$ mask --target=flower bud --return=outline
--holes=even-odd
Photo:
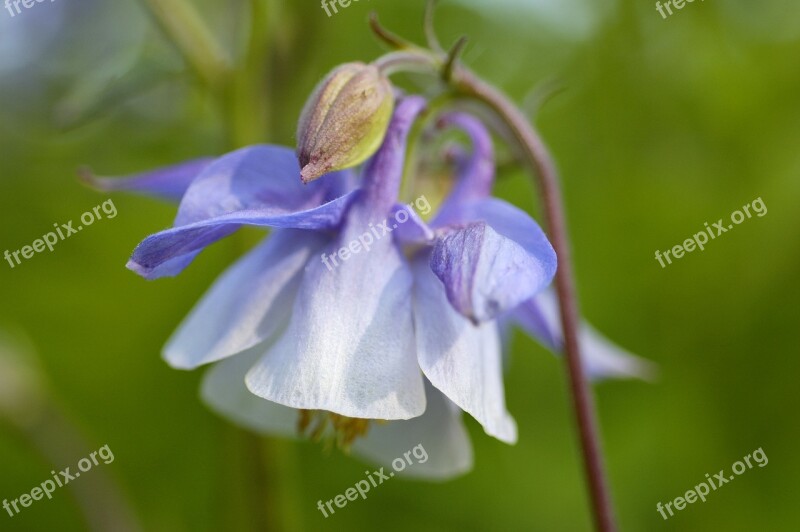
[[[394,102],[391,83],[375,66],[357,62],[342,64],[335,69],[318,85],[305,105],[298,126],[297,137],[298,141],[297,154],[300,163],[302,181],[307,183],[327,173],[357,165],[372,155],[381,145],[393,112]]]

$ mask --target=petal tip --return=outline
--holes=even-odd
[[[518,440],[518,428],[515,420],[510,414],[506,414],[503,419],[489,425],[482,423],[484,427],[484,431],[489,435],[509,445],[515,445]]]
[[[90,166],[82,165],[76,171],[78,181],[85,186],[92,189],[105,192],[112,190],[104,180],[96,176]]]
[[[130,259],[126,264],[126,268],[132,271],[138,275],[148,280],[152,280],[155,279],[152,269],[144,266],[132,259]]]
[[[637,358],[631,361],[629,373],[630,377],[639,379],[649,383],[654,383],[658,381],[660,376],[659,368],[657,364],[653,362],[643,359]]]
[[[190,371],[196,369],[196,366],[188,362],[185,356],[179,353],[163,351],[162,358],[172,369]]]

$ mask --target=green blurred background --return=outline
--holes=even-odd
[[[464,61],[520,102],[531,89],[554,80],[565,89],[540,109],[536,119],[561,168],[583,313],[613,340],[661,367],[657,382],[602,382],[596,389],[611,482],[622,531],[681,530],[789,531],[799,529],[798,317],[800,242],[800,5],[786,1],[711,0],[689,4],[664,21],[651,2],[583,0],[447,0],[437,12],[437,27],[445,44],[466,33],[471,39]],[[146,282],[123,267],[132,249],[144,236],[170,225],[175,207],[135,196],[114,195],[118,213],[14,268],[0,262],[0,349],[37,361],[50,406],[62,421],[25,428],[0,418],[0,498],[13,499],[107,443],[116,461],[98,468],[117,487],[88,494],[88,506],[101,511],[113,491],[121,493],[144,531],[255,530],[261,519],[284,522],[274,530],[587,531],[591,523],[562,364],[526,336],[516,334],[506,386],[509,409],[519,423],[520,443],[509,447],[488,436],[469,418],[476,468],[463,478],[440,484],[394,480],[324,520],[315,501],[332,497],[363,478],[364,464],[311,443],[259,442],[208,411],[197,398],[201,373],[170,370],[159,351],[171,332],[223,268],[255,242],[260,234],[249,230],[209,248],[180,278]],[[296,120],[306,95],[331,67],[345,61],[375,59],[382,51],[366,27],[369,10],[376,10],[387,27],[421,41],[422,0],[360,0],[329,19],[316,1],[202,1],[195,6],[238,69],[224,106],[194,75],[140,3],[59,0],[35,5],[16,17],[0,11],[0,250],[16,250],[108,198],[76,183],[76,168],[85,163],[106,176],[132,173],[262,140],[293,146]],[[87,530],[80,505],[66,489],[12,517],[0,512],[0,531]],[[756,217],[663,270],[653,257],[760,196],[769,214]],[[750,471],[665,522],[655,509],[761,446],[770,464]],[[498,194],[535,213],[536,197],[528,177],[514,170],[503,174]],[[4,366],[0,399],[33,410],[32,399],[9,390],[18,377]],[[63,461],[51,464],[34,442],[59,452]],[[261,500],[252,488],[264,477],[269,498]],[[253,26],[264,45],[247,47]],[[95,480],[78,479],[94,490]]]

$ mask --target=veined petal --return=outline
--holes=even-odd
[[[110,192],[123,191],[136,192],[176,202],[180,201],[192,182],[214,159],[209,157],[197,159],[151,171],[120,178],[97,177],[89,171],[81,172],[80,177],[87,185],[100,191]]]
[[[380,465],[390,468],[393,461],[408,452],[413,452],[413,463],[397,474],[404,477],[437,480],[445,480],[468,472],[473,466],[473,452],[470,440],[463,423],[461,410],[426,380],[427,408],[422,416],[403,421],[394,421],[384,424],[372,423],[366,436],[355,441],[353,445],[354,453]]]
[[[361,191],[353,191],[321,206],[303,211],[286,213],[276,208],[265,208],[237,211],[187,225],[166,230],[148,237],[136,247],[127,267],[149,280],[179,274],[204,247],[232,233],[242,225],[317,230],[335,229],[340,223],[343,215],[351,202]]]
[[[470,137],[473,147],[470,156],[460,155],[458,163],[458,181],[431,224],[441,235],[435,245],[430,266],[445,284],[449,300],[458,311],[476,323],[496,318],[534,295],[550,283],[555,273],[557,262],[555,253],[542,230],[525,212],[505,202],[489,197],[494,179],[494,155],[491,136],[478,119],[463,113],[451,113],[441,118],[440,125],[459,128]]]
[[[478,222],[461,229],[452,230],[437,239],[430,260],[431,269],[444,284],[448,299],[455,309],[475,323],[491,320],[536,294],[551,282],[555,269],[555,255],[545,238],[538,246],[535,253],[531,253],[516,242],[499,234],[484,222]]]
[[[221,361],[211,367],[205,374],[201,389],[201,398],[212,410],[243,428],[263,434],[278,435],[286,437],[297,437],[298,410],[294,409],[263,399],[251,393],[245,385],[245,375],[263,354],[264,346],[257,346],[244,352]]]
[[[309,231],[279,230],[226,271],[214,284],[176,331],[164,349],[164,358],[175,368],[189,369],[233,355],[264,341],[288,323],[292,303],[297,291],[304,267],[312,254],[324,244],[324,237]]]
[[[551,262],[549,266],[554,274],[556,266],[555,253],[546,236],[537,223],[524,211],[502,200],[494,198],[488,198],[483,200],[461,203],[448,210],[446,219],[437,219],[437,227],[448,226],[461,226],[482,221],[491,226],[497,233],[518,243],[532,254],[544,258],[549,257]]]
[[[267,209],[275,213],[286,214],[306,210],[320,205],[331,198],[327,197],[328,189],[345,179],[344,173],[333,173],[320,182],[305,185],[301,182],[299,164],[293,150],[282,146],[266,145],[254,145],[234,151],[216,159],[193,181],[183,198],[174,225],[181,226],[235,212]]]
[[[515,443],[517,438],[516,424],[506,409],[502,376],[501,346],[496,324],[490,321],[476,326],[454,310],[447,299],[442,284],[422,259],[414,262],[415,288],[414,320],[416,333],[417,353],[422,370],[431,383],[457,405],[481,423],[487,433],[507,443]]]
[[[616,377],[653,378],[656,372],[655,365],[630,353],[616,345],[600,334],[589,323],[583,322],[579,329],[579,341],[587,375],[594,378]],[[563,349],[563,331],[558,311],[557,299],[553,290],[547,290],[513,310],[508,316],[550,350],[560,353]]]
[[[288,328],[247,376],[247,385],[252,392],[266,399],[295,408],[329,411],[350,417],[377,419],[407,419],[421,415],[426,407],[422,376],[414,356],[414,333],[411,303],[412,276],[403,256],[389,237],[376,240],[369,251],[353,252],[348,260],[332,258],[339,249],[349,248],[368,227],[374,216],[370,206],[362,203],[353,206],[344,229],[334,244],[327,247],[321,260],[312,260],[307,267]]]

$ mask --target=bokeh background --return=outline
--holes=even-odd
[[[564,89],[538,109],[535,117],[561,168],[583,312],[596,326],[624,347],[659,364],[656,382],[619,381],[598,383],[596,393],[614,498],[623,531],[681,530],[792,531],[800,525],[798,308],[800,257],[800,5],[782,0],[693,2],[664,21],[649,0],[444,0],[436,15],[442,41],[470,36],[464,61],[519,100],[553,83]],[[77,480],[82,496],[63,489],[12,518],[0,512],[0,531],[87,531],[87,514],[148,531],[287,530],[485,531],[496,530],[581,531],[592,526],[561,361],[517,332],[506,382],[509,409],[519,422],[520,442],[511,447],[494,440],[468,419],[475,450],[475,469],[457,480],[439,484],[393,480],[324,520],[315,501],[333,497],[363,477],[364,464],[315,444],[256,439],[209,412],[197,398],[201,372],[172,371],[160,358],[160,349],[177,324],[223,268],[255,242],[259,233],[247,230],[208,249],[180,278],[147,282],[123,268],[133,246],[145,236],[170,225],[175,207],[137,196],[114,195],[118,217],[102,221],[13,269],[0,262],[0,498],[15,498],[106,443],[116,459]],[[316,1],[203,1],[194,3],[237,72],[222,97],[198,80],[145,7],[146,2],[59,0],[37,4],[14,17],[0,11],[0,251],[17,249],[109,198],[78,184],[75,170],[85,163],[104,175],[122,175],[262,141],[293,145],[296,120],[305,97],[319,78],[339,62],[374,59],[383,51],[367,29],[367,14],[375,9],[387,27],[421,41],[422,0],[362,0],[328,18]],[[655,249],[667,249],[760,196],[769,210],[663,270],[654,258]],[[770,460],[664,522],[655,503],[669,501],[759,447]],[[536,193],[523,171],[505,170],[497,194],[536,213]]]

